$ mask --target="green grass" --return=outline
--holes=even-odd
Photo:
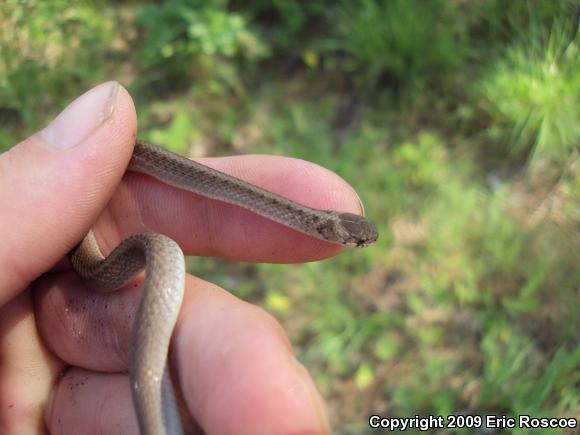
[[[525,150],[532,159],[546,157],[566,159],[571,150],[579,148],[580,142],[580,128],[576,121],[580,115],[578,104],[580,97],[580,54],[579,39],[575,29],[560,21],[549,30],[549,34],[530,40],[526,40],[509,49],[503,59],[496,62],[488,76],[481,84],[481,93],[494,117],[499,122],[493,128],[507,130],[509,139],[507,143],[517,151]]]
[[[29,133],[42,126],[47,112],[53,113],[77,94],[79,90],[105,79],[108,65],[105,60],[106,49],[112,42],[111,31],[116,27],[110,7],[97,9],[86,2],[79,1],[71,2],[58,0],[53,2],[30,1],[26,2],[9,1],[4,3],[0,9],[1,36],[0,41],[0,127],[0,149],[5,148],[25,132]],[[100,62],[104,63],[95,68]]]
[[[137,14],[137,23],[147,29],[136,56],[141,71],[140,84],[144,93],[150,88],[163,88],[167,87],[171,90],[187,91],[189,86],[200,87],[206,92],[217,94],[223,94],[229,91],[244,92],[236,69],[237,61],[255,61],[267,54],[267,47],[252,31],[244,14],[232,12],[227,9],[227,2],[222,0],[214,0],[210,2],[194,2],[182,0],[171,0],[158,4],[150,4],[140,7]]]
[[[273,312],[287,328],[297,351],[330,404],[330,415],[339,434],[367,434],[366,418],[373,413],[395,416],[470,414],[577,416],[580,412],[580,354],[579,267],[580,174],[578,168],[580,77],[577,28],[573,13],[580,5],[573,1],[401,1],[309,2],[306,6],[294,0],[271,2],[220,1],[198,2],[174,1],[162,3],[7,1],[0,9],[0,149],[4,149],[44,126],[69,100],[103,79],[119,77],[136,99],[141,136],[178,152],[221,154],[261,152],[304,158],[334,170],[357,189],[381,235],[375,246],[353,251],[327,261],[302,265],[252,265],[209,259],[192,259],[190,270]]]
[[[338,9],[337,17],[337,26],[340,37],[335,48],[338,53],[344,52],[345,56],[337,61],[338,65],[350,70],[362,86],[373,89],[381,79],[397,92],[414,94],[423,90],[426,85],[435,83],[446,77],[463,62],[468,50],[466,35],[461,27],[461,21],[456,20],[459,14],[455,7],[444,1],[434,0],[423,1],[419,0],[363,0],[355,2],[343,1]]]

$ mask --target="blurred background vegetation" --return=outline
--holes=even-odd
[[[336,434],[364,434],[370,413],[394,416],[473,414],[580,416],[580,169],[578,159],[580,139],[580,0],[308,0],[171,0],[163,2],[128,1],[3,0],[0,11],[0,149],[5,149],[43,126],[76,96],[101,81],[116,78],[130,90],[137,104],[141,137],[191,156],[255,152],[287,155],[311,160],[338,172],[360,192],[370,218],[377,223],[382,237],[374,247],[352,251],[325,262],[289,266],[241,264],[213,259],[192,260],[190,270],[273,312],[287,328],[300,360],[309,368],[328,403]]]

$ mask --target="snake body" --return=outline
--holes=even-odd
[[[183,253],[177,243],[164,235],[148,233],[131,236],[120,244],[106,258],[102,255],[91,230],[70,255],[72,267],[85,284],[100,291],[113,291],[129,283],[140,270],[146,269],[143,295],[134,324],[129,353],[129,371],[133,401],[142,435],[182,435],[183,431],[175,392],[171,381],[167,357],[171,336],[183,298],[185,279],[185,265]],[[375,226],[363,217],[351,213],[319,210],[304,206],[194,161],[170,152],[157,146],[137,140],[128,170],[144,173],[172,186],[247,209],[260,215],[313,237],[347,246],[362,247],[373,243],[378,236]]]

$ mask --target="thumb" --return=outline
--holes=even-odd
[[[136,123],[135,109],[128,92],[116,82],[108,82],[97,86],[79,97],[60,113],[49,126],[0,155],[0,272],[0,307],[12,298],[40,275],[51,268],[81,239],[108,201],[124,172],[130,158],[135,139]]]

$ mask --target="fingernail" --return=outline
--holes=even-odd
[[[114,81],[110,81],[96,86],[79,97],[70,104],[40,133],[44,140],[55,148],[64,150],[72,148],[79,144],[96,130],[105,121],[112,115],[115,104],[119,86],[118,82]]]
[[[360,197],[356,191],[357,190],[353,190],[353,191],[355,195],[358,200],[360,209],[360,215],[364,217],[365,215],[366,217],[366,213],[364,205]]]

